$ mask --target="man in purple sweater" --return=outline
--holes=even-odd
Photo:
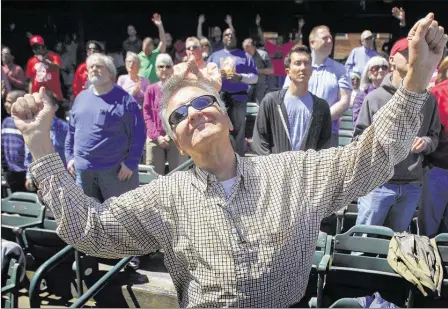
[[[222,75],[222,81],[221,96],[226,105],[227,111],[234,128],[231,134],[235,141],[235,145],[236,151],[240,156],[244,156],[245,121],[248,96],[247,92],[250,84],[256,84],[258,80],[257,69],[254,61],[250,55],[241,50],[236,48],[236,38],[234,29],[229,28],[224,31],[223,37],[224,49],[217,51],[210,55],[208,62],[213,62],[221,69]]]
[[[83,189],[87,195],[103,201],[113,196],[118,196],[128,191],[138,187],[138,164],[142,155],[145,141],[145,128],[142,114],[134,98],[115,84],[116,70],[112,59],[102,54],[96,53],[88,57],[87,62],[88,78],[92,85],[89,89],[82,91],[76,98],[70,113],[69,129],[65,144],[65,150],[68,170],[74,177],[76,174],[76,181]]]

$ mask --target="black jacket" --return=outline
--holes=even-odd
[[[278,90],[267,94],[261,103],[255,123],[253,135],[253,146],[256,153],[260,155],[267,155],[273,153],[280,153],[293,150],[292,148],[280,117],[278,106],[280,107],[289,131],[290,126],[284,100],[287,89]],[[300,149],[305,151],[309,149],[319,150],[328,146],[331,138],[331,133],[332,127],[330,109],[326,101],[311,94],[313,99],[313,109],[310,120]]]

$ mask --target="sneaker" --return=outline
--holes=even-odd
[[[134,257],[126,266],[127,269],[131,269],[135,270],[139,269],[140,261],[141,260],[137,257]]]

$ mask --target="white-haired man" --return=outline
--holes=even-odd
[[[350,73],[355,72],[361,74],[364,72],[364,68],[367,63],[371,58],[379,55],[377,51],[374,48],[374,38],[373,34],[370,30],[366,30],[362,32],[360,39],[361,39],[361,46],[354,48],[350,53],[346,61],[345,66],[349,74]]]
[[[147,254],[153,250],[162,247],[165,253],[165,263],[177,289],[181,307],[287,307],[299,301],[304,295],[310,271],[321,219],[388,179],[392,174],[394,165],[406,156],[420,124],[420,110],[428,94],[426,87],[439,60],[448,37],[433,19],[433,14],[429,14],[410,31],[410,70],[402,85],[387,105],[376,114],[376,119],[357,142],[340,148],[333,148],[320,151],[295,151],[274,155],[246,158],[238,157],[232,148],[229,136],[232,125],[222,102],[214,89],[195,80],[173,77],[163,86],[164,96],[161,114],[165,128],[181,151],[190,155],[197,166],[189,171],[176,173],[169,177],[160,177],[148,185],[101,204],[83,194],[67,173],[58,156],[54,153],[48,133],[53,111],[50,98],[43,91],[17,99],[11,110],[16,124],[36,160],[30,168],[38,183],[40,195],[53,212],[58,223],[58,234],[68,243],[88,254],[110,258]]]
[[[103,201],[113,196],[117,196],[139,186],[137,168],[143,152],[145,140],[145,131],[143,118],[140,108],[133,97],[114,83],[116,71],[112,58],[99,53],[94,53],[86,59],[89,81],[92,85],[89,89],[83,90],[76,98],[70,113],[69,129],[65,143],[65,151],[68,169],[71,174],[76,175],[76,181],[83,189],[87,195]]]

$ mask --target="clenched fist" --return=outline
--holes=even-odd
[[[41,87],[39,93],[27,94],[23,97],[18,98],[11,108],[11,114],[14,120],[16,126],[21,132],[25,142],[35,159],[37,159],[53,152],[54,150],[50,137],[50,130],[54,115],[57,108],[53,101],[46,92],[44,87]]]
[[[444,28],[439,26],[437,21],[434,20],[434,13],[429,13],[426,17],[418,21],[413,27],[409,33],[408,37],[409,47],[409,65],[410,69],[404,80],[404,86],[409,90],[415,92],[424,92],[434,71],[441,59],[443,52],[443,50],[448,40],[448,36],[444,32]]]

